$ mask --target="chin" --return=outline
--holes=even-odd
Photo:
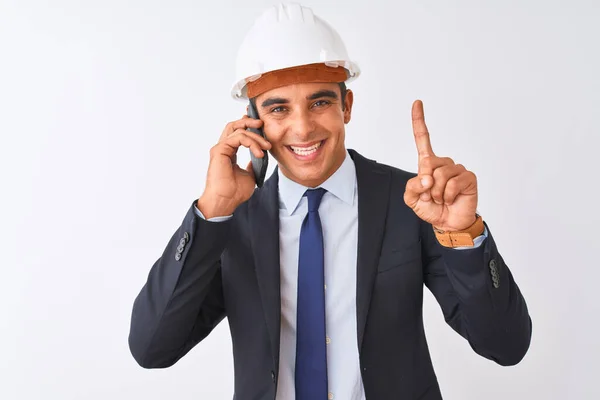
[[[307,171],[306,169],[302,168],[301,169],[295,168],[290,168],[292,169],[288,169],[288,170],[294,178],[300,180],[304,181],[313,180],[318,180],[321,175],[322,177],[322,175],[321,171]]]
[[[318,168],[294,168],[289,170],[291,173],[295,181],[305,186],[309,187],[313,187],[317,186],[322,183],[329,178],[330,174],[330,169],[325,167],[326,166],[322,166]]]

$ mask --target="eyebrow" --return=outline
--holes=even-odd
[[[331,90],[321,90],[317,92],[316,92],[311,95],[307,97],[307,100],[313,100],[324,97],[330,97],[328,98],[338,99],[338,96],[336,92]]]
[[[321,90],[307,96],[307,100],[314,100],[320,98],[327,97],[332,98],[337,100],[338,96],[336,92],[331,90]],[[290,101],[287,99],[279,97],[272,97],[274,98],[269,98],[265,100],[261,103],[261,107],[265,108],[277,104],[288,104]]]
[[[290,101],[284,98],[276,97],[273,98],[269,98],[262,102],[261,106],[264,108],[275,104],[286,104]]]

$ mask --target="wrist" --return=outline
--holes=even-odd
[[[474,223],[465,229],[457,231],[445,231],[435,227],[433,227],[434,232],[437,239],[444,247],[454,247],[465,246],[470,247],[474,246],[474,239],[484,233],[485,227],[482,217],[477,214]]]
[[[432,225],[435,230],[442,232],[464,232],[468,230],[477,222],[479,215],[475,213],[472,220],[467,223],[464,228],[446,229],[445,229],[440,226]]]
[[[235,210],[231,203],[231,200],[203,194],[197,201],[196,206],[205,218],[208,219],[215,217],[226,216],[232,215]]]

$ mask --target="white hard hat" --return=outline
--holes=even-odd
[[[351,81],[358,77],[360,73],[358,65],[349,58],[346,48],[339,34],[326,22],[314,14],[311,9],[296,3],[288,3],[270,7],[258,18],[244,39],[238,51],[236,63],[236,79],[231,94],[234,99],[243,100],[247,99],[246,83],[258,79],[264,73],[293,67],[319,63],[332,67],[344,67],[347,71],[347,82]]]

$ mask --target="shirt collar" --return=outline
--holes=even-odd
[[[354,162],[346,150],[344,160],[341,166],[324,182],[318,187],[322,187],[342,201],[350,205],[353,205],[356,186],[356,172]],[[287,210],[288,215],[292,215],[299,204],[301,199],[308,188],[288,178],[278,168],[279,189],[279,207]]]

